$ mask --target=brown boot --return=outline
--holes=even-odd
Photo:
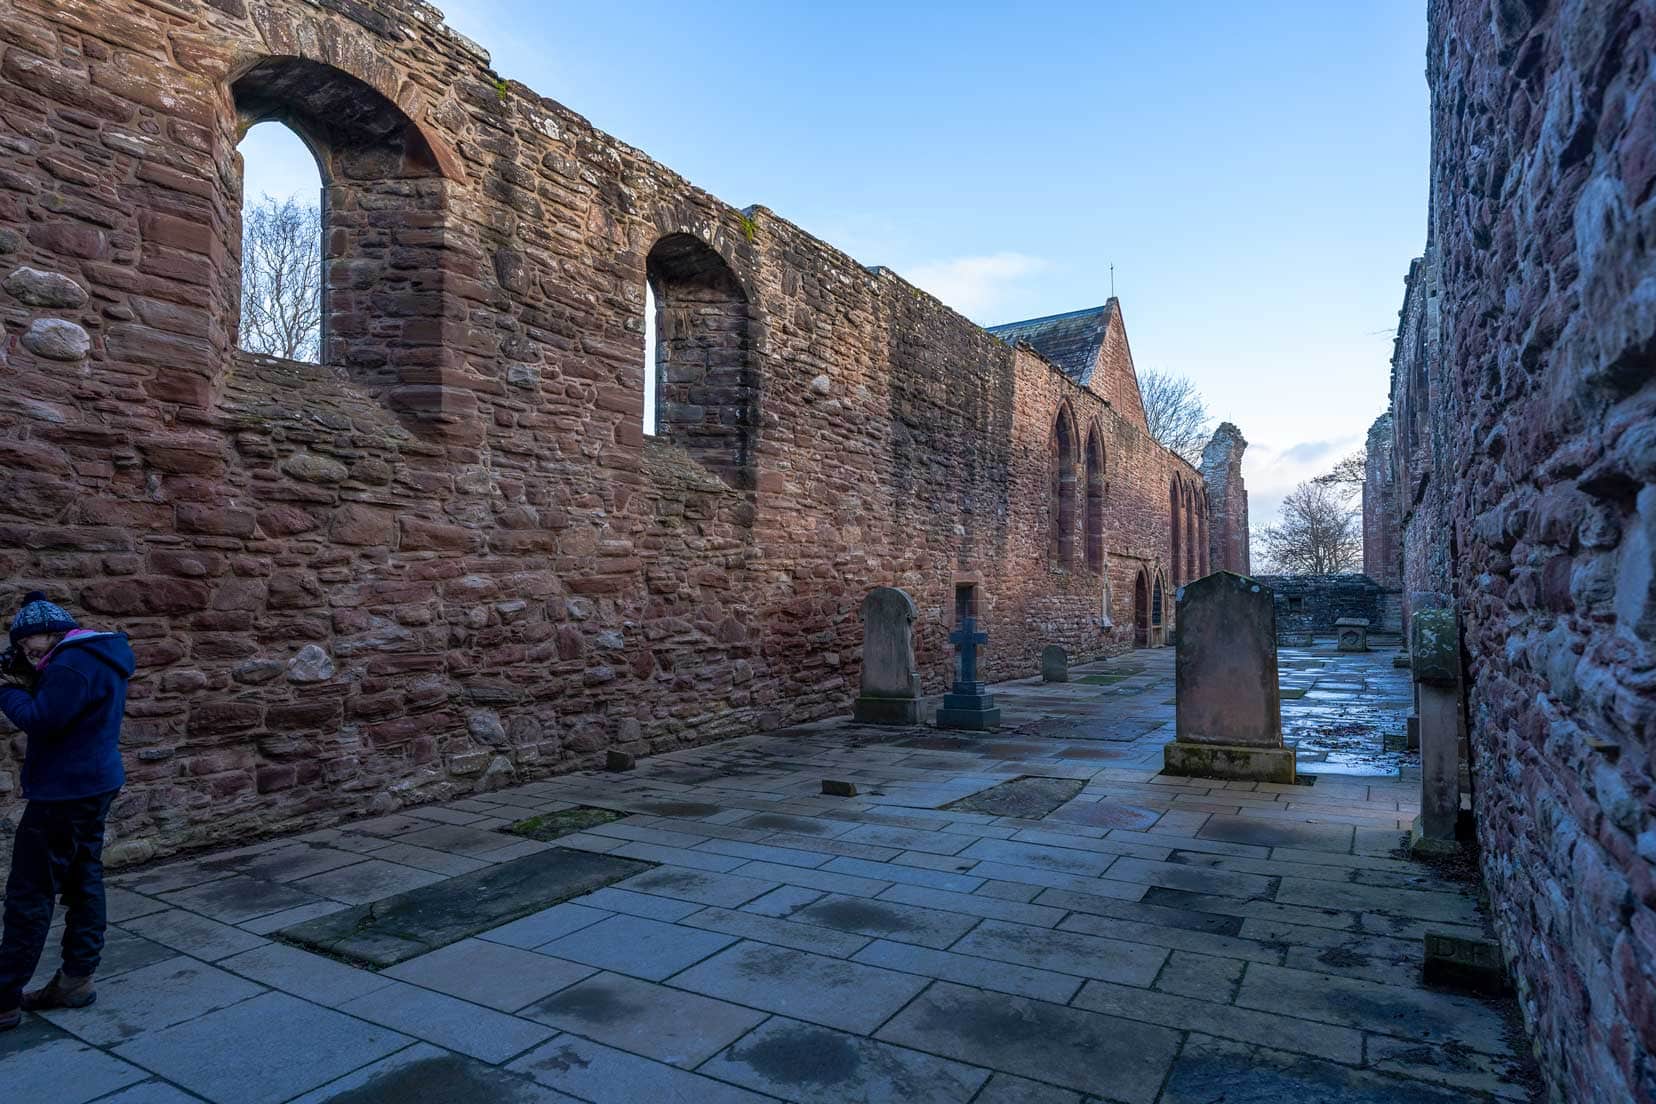
[[[74,1009],[89,1006],[97,999],[91,977],[73,978],[58,970],[49,984],[40,989],[23,993],[21,1009],[33,1012],[54,1009]]]
[[[21,1022],[22,1015],[20,1009],[13,1009],[9,1011],[0,1011],[0,1031],[5,1031],[18,1027]]]

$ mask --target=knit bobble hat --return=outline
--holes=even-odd
[[[36,591],[28,594],[10,627],[10,639],[13,646],[26,637],[72,631],[79,627],[74,618],[63,608],[47,600],[44,593]]]

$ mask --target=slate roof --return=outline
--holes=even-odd
[[[1078,384],[1086,387],[1090,382],[1110,320],[1116,308],[1114,299],[1101,306],[1023,321],[988,327],[988,331],[1012,346],[1021,341],[1028,344]]]

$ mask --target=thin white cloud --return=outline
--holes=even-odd
[[[907,279],[966,316],[978,320],[1002,310],[1001,305],[1022,280],[1045,269],[1048,263],[1040,258],[1016,252],[1003,252],[989,255],[962,257],[919,264],[899,272]]]

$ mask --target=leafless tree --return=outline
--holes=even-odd
[[[266,194],[258,203],[244,209],[242,260],[242,305],[239,343],[244,350],[300,361],[318,361],[320,353],[321,305],[321,221],[318,207],[289,198],[280,202]]]
[[[1336,483],[1318,479],[1301,483],[1283,499],[1277,524],[1266,527],[1259,533],[1261,548],[1273,574],[1330,574],[1357,570],[1361,559],[1362,537],[1357,514]]]
[[[1200,395],[1187,377],[1147,370],[1139,379],[1141,395],[1151,436],[1158,442],[1195,466],[1200,466],[1201,453],[1211,434],[1211,418]]]

